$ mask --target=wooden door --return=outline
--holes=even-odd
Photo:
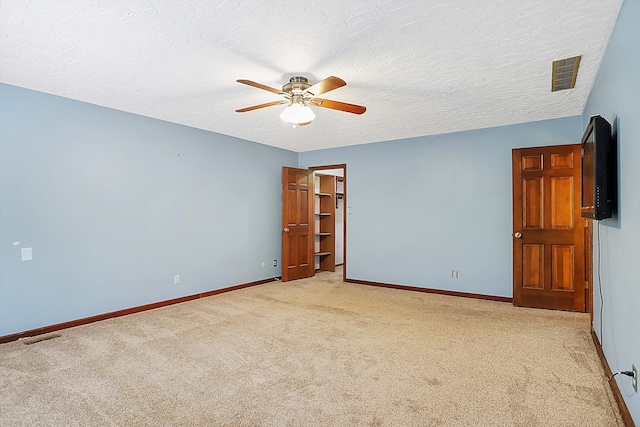
[[[514,305],[585,312],[585,295],[584,220],[580,215],[581,202],[580,197],[581,164],[580,145],[560,146],[514,149],[512,153],[513,183],[513,285]]]
[[[283,167],[282,182],[283,186],[282,191],[282,280],[287,281],[310,277],[314,275],[313,238],[314,234],[313,225],[313,178],[312,171],[287,167]]]

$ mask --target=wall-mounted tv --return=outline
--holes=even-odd
[[[598,220],[611,218],[614,209],[617,176],[614,143],[611,131],[611,126],[602,116],[592,116],[582,138],[581,147],[582,171],[582,198],[581,217]]]

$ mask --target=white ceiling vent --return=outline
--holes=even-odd
[[[568,89],[571,89],[575,87],[579,65],[580,64],[581,56],[576,56],[552,62],[552,92]]]

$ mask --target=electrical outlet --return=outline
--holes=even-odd
[[[632,368],[633,375],[632,380],[632,385],[636,393],[638,392],[638,372],[636,367],[633,363]]]
[[[273,267],[277,267],[277,261],[275,258],[273,262]]]
[[[180,276],[178,275],[174,275],[174,285],[178,285],[180,282]]]
[[[450,276],[454,279],[458,279],[458,270],[452,270],[452,276]]]

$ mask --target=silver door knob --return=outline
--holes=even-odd
[[[522,234],[520,232],[516,232],[514,235],[514,236],[516,239],[520,239],[522,238]]]
[[[287,227],[285,227],[284,230],[284,232],[289,233],[290,229]]]

